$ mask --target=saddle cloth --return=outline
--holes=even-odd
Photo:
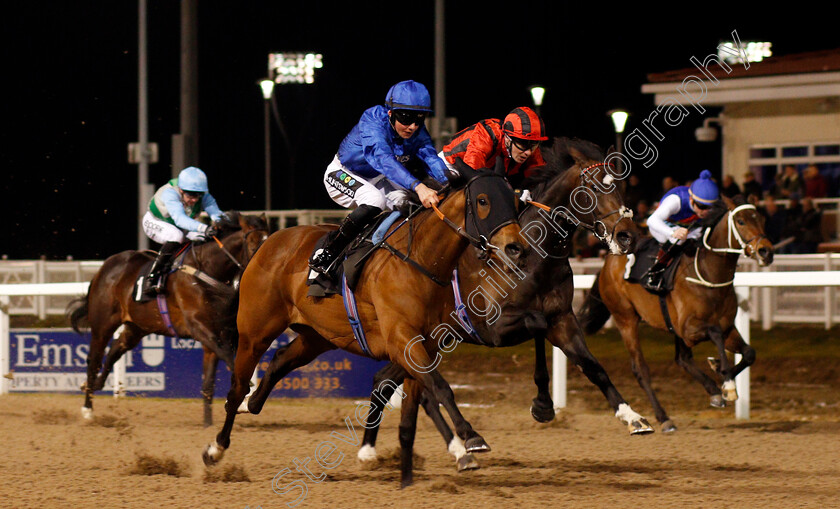
[[[625,268],[624,279],[632,283],[638,283],[649,292],[658,295],[663,295],[668,293],[673,290],[676,271],[682,256],[672,261],[663,274],[663,283],[661,291],[657,291],[647,286],[647,279],[645,276],[650,268],[655,262],[657,254],[659,250],[659,244],[652,236],[641,240],[634,253],[628,256],[628,260]],[[682,254],[685,255],[696,249],[692,241],[685,248]]]

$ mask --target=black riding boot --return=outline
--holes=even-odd
[[[665,270],[673,259],[678,257],[683,250],[683,244],[669,243],[667,247],[661,246],[657,254],[655,263],[649,269],[647,275],[647,286],[656,291],[662,290],[663,281],[663,277]]]
[[[180,247],[182,243],[176,242],[165,242],[162,246],[156,258],[151,267],[149,273],[143,282],[143,295],[147,297],[152,297],[163,291],[161,275],[170,269],[172,261],[172,256]]]
[[[325,274],[329,271],[336,258],[365,228],[382,211],[379,208],[368,205],[361,205],[344,219],[338,230],[332,232],[326,244],[316,255],[310,262],[309,266],[313,270],[320,273]]]

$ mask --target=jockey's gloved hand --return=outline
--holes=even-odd
[[[518,191],[520,201],[524,203],[528,203],[532,199],[531,194],[529,190],[525,189],[526,190]]]
[[[209,240],[218,235],[218,231],[212,226],[209,226],[204,232],[203,234],[205,239]]]

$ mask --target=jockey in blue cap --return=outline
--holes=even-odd
[[[703,170],[698,178],[689,186],[677,186],[664,194],[659,205],[646,222],[651,234],[661,245],[654,264],[648,271],[647,286],[654,289],[661,289],[663,273],[671,261],[682,252],[684,243],[688,238],[697,239],[702,233],[702,229],[696,227],[698,220],[707,217],[711,208],[719,198],[718,185],[713,181],[711,171]]]
[[[356,207],[341,224],[338,230],[332,233],[325,246],[317,251],[310,264],[313,271],[326,273],[340,252],[384,209],[392,210],[406,200],[406,189],[416,192],[423,206],[428,208],[439,203],[438,193],[420,181],[428,174],[442,184],[447,181],[445,163],[438,156],[424,122],[427,115],[432,112],[430,95],[425,85],[411,80],[398,83],[389,89],[384,105],[377,105],[366,110],[357,124],[340,144],[338,152],[324,173],[324,184],[331,198],[342,207]],[[415,175],[407,168],[413,168],[421,174]]]
[[[170,180],[167,184],[158,189],[149,204],[149,209],[144,216],[142,222],[143,230],[150,239],[162,245],[161,249],[141,287],[142,296],[151,297],[162,291],[160,276],[170,269],[172,256],[186,239],[193,240],[202,240],[211,238],[215,233],[211,227],[194,219],[205,210],[213,222],[219,220],[223,214],[209,191],[206,174],[197,167],[188,167],[181,171],[178,177]]]

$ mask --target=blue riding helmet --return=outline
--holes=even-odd
[[[717,184],[712,179],[712,173],[708,170],[703,170],[698,179],[694,181],[689,189],[689,193],[695,201],[708,205],[713,203],[719,199],[719,192]]]
[[[430,95],[426,87],[422,84],[411,80],[407,80],[399,83],[390,88],[386,97],[385,105],[391,110],[410,110],[432,113]]]
[[[208,193],[208,187],[207,178],[204,172],[198,168],[192,166],[180,171],[178,178],[178,187],[184,191]]]

